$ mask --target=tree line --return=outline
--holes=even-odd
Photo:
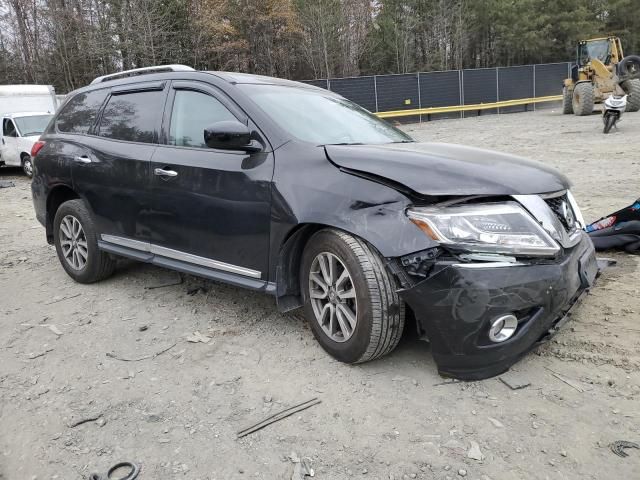
[[[577,40],[598,35],[618,35],[622,37],[626,52],[640,54],[640,1],[636,0],[0,0],[0,84],[23,83],[53,84],[58,92],[66,92],[85,85],[97,76],[121,70],[159,64],[180,63],[204,70],[233,70],[296,79],[329,78],[361,75],[500,66],[573,60]]]

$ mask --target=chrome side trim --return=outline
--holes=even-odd
[[[457,264],[453,264],[453,268],[454,267],[469,269],[495,268],[511,267],[516,266],[524,266],[528,264],[517,262],[484,262],[482,263],[471,263],[467,264],[461,263]]]
[[[538,195],[544,199],[550,199],[560,197],[564,195],[569,191],[567,190],[561,190],[561,191],[543,194]]]
[[[141,251],[150,253],[164,257],[189,263],[213,269],[232,273],[254,278],[261,279],[262,273],[258,271],[202,257],[144,242],[123,237],[102,234],[101,237],[103,241]]]
[[[151,245],[150,243],[117,236],[102,234],[101,238],[103,241],[126,247],[146,252],[151,252]]]
[[[466,254],[460,254],[459,257],[464,260],[479,262],[498,263],[517,263],[516,257],[499,254],[479,253],[470,253]]]
[[[199,265],[218,270],[220,270],[254,278],[261,278],[261,272],[246,268],[198,256],[152,244],[151,247],[151,253],[181,261]]]
[[[564,248],[571,248],[581,241],[583,232],[578,228],[574,229],[571,233],[567,233],[564,227],[543,198],[539,195],[513,195],[512,197],[524,207],[541,225],[546,232]]]
[[[567,198],[570,205],[572,209],[578,223],[580,229],[584,229],[586,226],[582,213],[574,197],[571,192],[572,191],[567,191]]]

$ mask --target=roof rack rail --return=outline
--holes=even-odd
[[[193,68],[185,65],[175,64],[169,65],[153,66],[134,69],[124,71],[106,75],[95,78],[90,84],[94,84],[117,79],[135,76],[155,73],[195,71]]]

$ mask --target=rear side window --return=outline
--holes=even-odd
[[[94,124],[97,114],[107,95],[108,90],[102,89],[78,94],[69,100],[58,115],[56,121],[56,127],[59,132],[65,133],[86,134]]]
[[[99,136],[118,140],[148,143],[157,143],[159,127],[163,110],[164,92],[159,90],[112,95],[104,109],[100,122],[99,131]]]
[[[171,119],[169,144],[179,146],[206,148],[204,140],[204,129],[217,122],[224,121],[237,120],[233,114],[221,103],[214,97],[200,92],[184,90],[176,90]]]

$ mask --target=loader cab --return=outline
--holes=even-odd
[[[581,68],[585,67],[593,60],[597,59],[606,66],[619,63],[623,56],[623,52],[621,42],[618,37],[609,37],[607,38],[602,38],[580,41],[577,48],[577,65]]]

